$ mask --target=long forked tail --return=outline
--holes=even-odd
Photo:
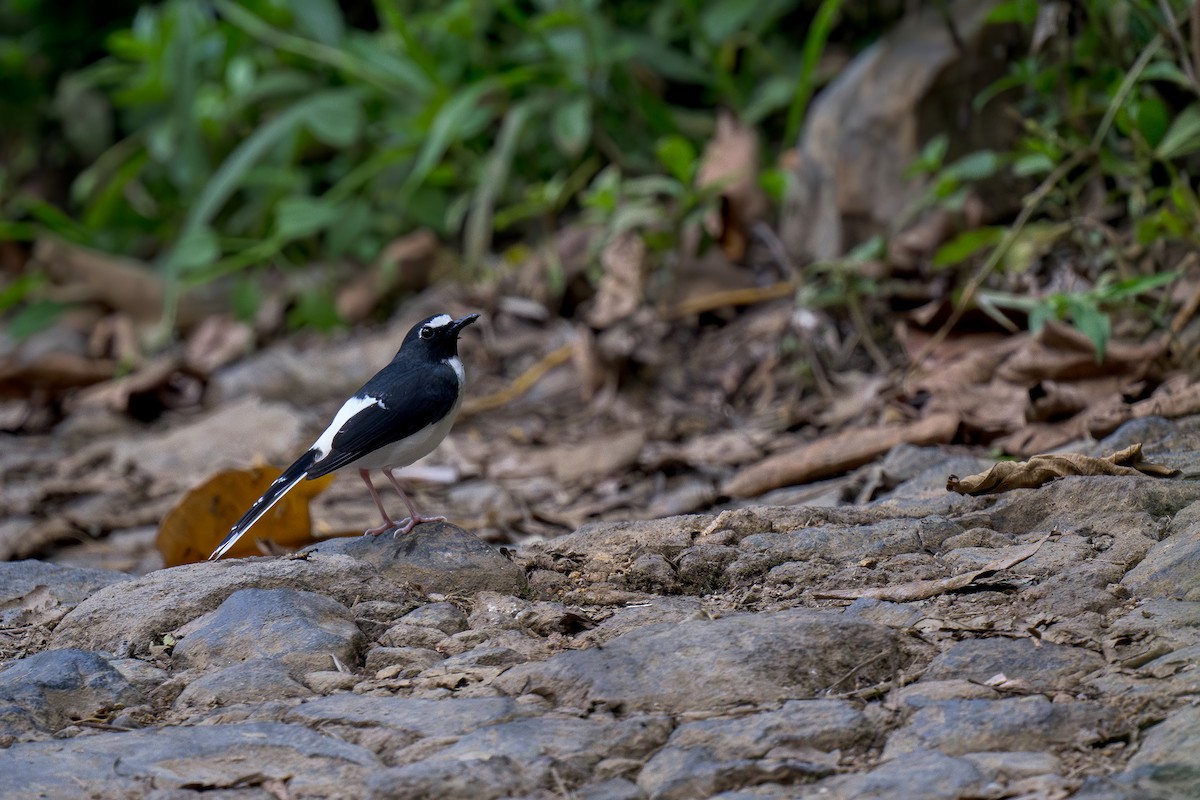
[[[210,561],[218,559],[226,553],[242,536],[250,528],[297,484],[307,477],[307,472],[320,453],[315,450],[309,450],[281,474],[231,529],[229,533],[209,557]]]

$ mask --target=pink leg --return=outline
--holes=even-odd
[[[408,519],[404,520],[396,530],[392,536],[410,532],[418,524],[426,522],[443,522],[447,519],[443,516],[424,516],[417,511],[414,504],[405,492],[391,470],[384,470],[384,473],[389,479],[400,495],[411,515]]]
[[[391,518],[385,509],[381,499],[371,480],[367,470],[360,469],[359,474],[368,487],[374,501],[384,521],[380,526],[370,528],[364,531],[364,535],[378,535],[397,526],[397,522]]]

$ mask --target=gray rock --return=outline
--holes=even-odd
[[[1168,530],[1168,536],[1152,547],[1144,559],[1135,567],[1127,573],[1122,582],[1135,596],[1149,598],[1171,598],[1194,601],[1200,601],[1200,501],[1180,511],[1174,518]]]
[[[574,794],[580,800],[643,800],[644,794],[634,782],[621,778],[612,778],[605,780],[588,784],[579,788]]]
[[[401,620],[405,624],[428,626],[436,629],[447,635],[451,635],[466,630],[468,626],[467,616],[458,606],[448,602],[437,602],[423,605],[405,615]]]
[[[401,622],[385,631],[383,635],[379,637],[379,641],[383,646],[391,648],[412,648],[433,649],[446,637],[444,633],[436,628],[429,627],[422,625],[414,625]]]
[[[268,658],[280,661],[294,674],[334,667],[333,656],[348,666],[357,665],[363,638],[348,608],[329,598],[315,593],[288,589],[245,589],[232,594],[215,610],[196,619],[178,631],[179,642],[172,653],[173,663],[183,668],[223,667],[253,659]]]
[[[1136,789],[1143,798],[1183,799],[1200,797],[1200,707],[1188,706],[1175,711],[1162,722],[1147,730],[1137,752],[1130,760],[1120,780]]]
[[[175,708],[204,708],[312,695],[312,691],[292,677],[286,664],[276,660],[254,659],[220,669],[192,680],[183,690],[175,701]]]
[[[211,611],[240,589],[255,588],[264,589],[285,588],[322,593],[348,605],[366,599],[395,601],[412,595],[403,585],[404,575],[380,574],[375,566],[347,556],[315,553],[306,558],[263,558],[226,560],[193,564],[156,571],[135,579],[111,585],[96,592],[67,615],[55,629],[51,645],[114,653],[121,656],[148,654],[151,646],[161,644],[162,636],[206,612]]]
[[[452,740],[469,732],[529,715],[531,710],[506,697],[429,699],[405,697],[339,694],[306,701],[293,708],[285,717],[285,721],[322,729],[348,741],[359,743],[379,752],[391,753],[413,745],[423,739]]]
[[[486,666],[508,666],[525,662],[527,658],[520,653],[508,647],[494,647],[480,646],[446,659],[442,664],[447,671]]]
[[[1105,662],[1102,656],[1085,649],[1042,642],[1036,644],[1031,638],[1013,639],[1001,637],[957,641],[934,659],[922,677],[922,681],[937,681],[951,679],[962,679],[985,682],[998,674],[1004,674],[1008,679],[1025,681],[1034,691],[1049,691],[1067,688],[1076,684],[1081,677],[1103,666]]]
[[[835,687],[848,690],[859,682],[873,683],[889,677],[903,662],[895,634],[886,628],[824,612],[795,610],[772,613],[740,614],[716,620],[695,620],[675,625],[647,626],[611,640],[603,648],[561,653],[545,661],[516,666],[499,677],[493,686],[510,695],[539,694],[567,707],[678,712],[703,709],[716,710],[740,704],[778,701],[807,697]]]
[[[929,703],[915,712],[905,725],[890,734],[884,752],[885,760],[920,750],[936,750],[947,755],[957,755],[976,752],[1015,750],[1043,750],[1053,745],[1084,744],[1102,739],[1104,728],[1117,718],[1114,710],[1089,702],[1051,702],[1042,696],[995,700],[951,700]]]
[[[887,762],[866,773],[852,774],[824,780],[817,785],[820,792],[819,797],[829,800],[894,800],[898,798],[920,798],[924,800],[958,800],[965,797],[979,796],[988,779],[968,760],[928,751],[917,751]]]
[[[351,609],[356,622],[365,635],[372,640],[376,640],[402,617],[419,605],[415,598],[410,598],[403,602],[397,602],[381,600],[371,600],[356,602]]]
[[[542,788],[560,791],[586,782],[601,759],[644,753],[662,744],[670,731],[669,720],[658,717],[635,717],[617,722],[603,722],[573,718],[541,717],[515,720],[475,730],[449,746],[432,753],[422,752],[410,764],[391,770],[371,786],[383,796],[456,798],[469,788],[482,797],[512,796]],[[485,775],[490,779],[481,786],[478,775]],[[499,772],[492,767],[497,764],[504,766]]]
[[[29,621],[30,617],[53,606],[73,607],[103,587],[131,579],[129,575],[108,570],[73,568],[30,559],[20,561],[0,562],[0,627],[14,627]]]
[[[435,650],[419,647],[376,647],[368,651],[365,660],[365,669],[368,674],[375,674],[384,668],[395,667],[399,669],[389,670],[389,677],[398,677],[402,678],[415,676],[425,669],[443,661],[444,656]]]
[[[339,690],[347,690],[351,689],[362,680],[360,676],[350,673],[333,670],[320,670],[307,673],[303,678],[304,685],[317,694],[330,694]]]
[[[265,778],[285,782],[292,796],[359,799],[368,776],[382,767],[369,750],[297,725],[273,723],[245,723],[241,724],[159,728],[15,745],[0,752],[0,774],[5,776],[5,797],[17,800],[41,798],[114,797],[128,798],[157,797],[169,790],[225,789],[261,785]]]
[[[714,719],[685,723],[674,731],[666,747],[653,756],[638,776],[638,786],[652,798],[687,798],[705,796],[744,785],[768,782],[790,782],[824,776],[836,771],[838,757],[819,752],[865,744],[871,739],[872,729],[868,719],[848,702],[831,700],[790,701],[778,710],[729,719]]]
[[[408,534],[394,538],[390,536],[338,538],[310,546],[301,552],[348,555],[396,581],[416,585],[425,593],[468,594],[486,590],[509,593],[526,593],[528,589],[521,567],[472,534],[448,523],[423,523]]]
[[[146,699],[109,662],[99,655],[75,649],[46,650],[13,662],[0,672],[0,735],[23,737],[42,731],[54,732],[76,720],[94,717],[103,710],[142,703]]]

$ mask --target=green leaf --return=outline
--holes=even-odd
[[[1155,155],[1162,160],[1169,160],[1192,154],[1200,151],[1200,103],[1193,103],[1183,110],[1173,121],[1156,148]]]
[[[1159,145],[1168,129],[1170,121],[1169,113],[1164,102],[1156,96],[1147,96],[1130,103],[1129,110],[1131,120],[1147,143],[1152,147]]]
[[[364,117],[360,100],[355,94],[349,91],[331,93],[319,109],[311,109],[305,119],[306,126],[313,136],[329,147],[340,149],[348,147],[356,141],[363,129]]]
[[[7,330],[10,337],[14,340],[19,341],[51,326],[69,306],[66,304],[48,300],[39,300],[26,305],[16,312],[8,324]]]
[[[287,323],[294,328],[305,328],[310,327],[322,332],[333,330],[342,324],[337,312],[332,292],[324,289],[314,289],[300,294],[295,304],[287,313]]]
[[[291,0],[287,5],[295,19],[297,28],[307,36],[329,46],[336,46],[340,43],[344,33],[344,21],[338,4],[332,0]]]
[[[1081,295],[1067,295],[1066,303],[1073,325],[1093,343],[1096,349],[1096,363],[1102,363],[1105,357],[1106,347],[1111,331],[1111,323],[1108,316],[1100,310],[1098,306],[1089,299]]]
[[[964,232],[938,248],[933,257],[932,264],[935,268],[943,268],[958,265],[985,248],[995,247],[1004,236],[1004,228],[990,226]]]
[[[998,154],[991,150],[980,150],[964,156],[943,170],[943,174],[959,181],[973,181],[985,179],[995,174],[1001,166],[1002,160]]]
[[[46,280],[45,276],[37,273],[23,274],[0,289],[0,313],[4,312],[26,299],[31,293],[45,284]]]
[[[719,44],[743,28],[747,22],[758,10],[758,3],[744,0],[717,0],[717,2],[707,4],[700,19],[701,29],[708,42],[715,44]]]
[[[186,233],[177,240],[174,248],[175,266],[181,273],[207,266],[220,257],[220,248],[215,234],[206,227],[194,229]]]
[[[691,185],[697,168],[697,152],[689,140],[677,135],[673,135],[660,140],[656,149],[656,154],[660,162],[676,180],[685,185]]]
[[[551,122],[551,132],[555,142],[561,152],[569,158],[576,158],[581,154],[591,138],[592,112],[591,98],[586,95],[579,95],[558,106],[553,115]]]
[[[1094,293],[1100,301],[1113,301],[1129,299],[1169,284],[1179,278],[1179,272],[1172,271],[1167,273],[1134,277],[1121,280],[1102,288]]]
[[[495,88],[496,81],[485,78],[459,91],[443,103],[434,118],[422,147],[408,176],[400,191],[401,199],[406,200],[424,181],[441,160],[451,145],[462,136],[471,117],[476,114],[481,99],[485,93]]]
[[[284,239],[296,239],[311,235],[327,227],[338,218],[338,208],[318,198],[296,196],[285,198],[278,203],[275,210],[275,234]]]
[[[1027,177],[1049,173],[1055,166],[1054,161],[1047,155],[1043,153],[1031,153],[1017,158],[1012,167],[1013,174],[1019,177]]]

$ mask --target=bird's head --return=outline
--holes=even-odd
[[[426,352],[432,360],[442,360],[457,355],[457,341],[461,330],[478,319],[480,314],[472,313],[456,320],[447,314],[434,315],[419,322],[408,332],[402,344],[401,351],[413,350]]]

